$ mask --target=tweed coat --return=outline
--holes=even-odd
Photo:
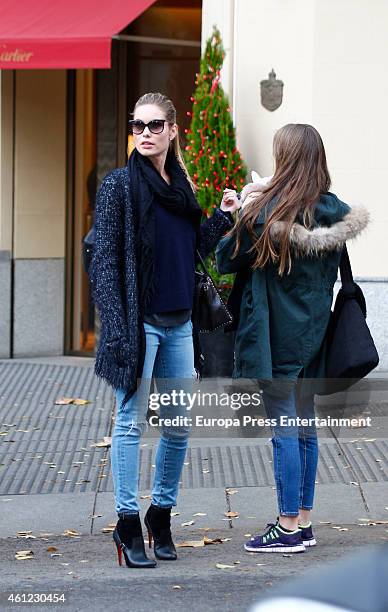
[[[103,180],[97,195],[95,213],[95,243],[90,272],[90,279],[93,297],[99,311],[101,322],[100,340],[97,350],[94,370],[96,375],[104,380],[115,389],[135,390],[139,369],[140,335],[142,331],[142,322],[139,315],[140,310],[138,302],[138,269],[135,248],[134,211],[130,196],[129,181],[127,167],[112,170]],[[215,247],[220,238],[234,224],[220,209],[215,208],[213,215],[200,225],[198,249],[203,257],[207,256]]]
[[[235,340],[234,378],[254,378],[264,380],[283,378],[295,379],[299,376],[311,378],[325,378],[324,339],[329,320],[333,296],[333,289],[337,276],[342,247],[348,239],[356,237],[366,227],[369,217],[368,211],[362,206],[350,207],[330,192],[322,195],[315,207],[314,225],[310,230],[296,222],[291,229],[292,263],[291,273],[279,277],[276,264],[267,264],[264,268],[251,271],[252,255],[248,253],[253,242],[245,229],[237,258],[231,259],[235,244],[235,235],[225,237],[220,242],[216,251],[217,266],[220,273],[238,272],[235,285],[240,287],[238,298],[231,310],[237,309],[238,325]],[[263,228],[266,216],[276,204],[273,200],[265,211],[261,211],[255,226],[255,232],[259,236]],[[284,229],[284,221],[272,224],[271,233],[275,241],[280,238]],[[249,197],[253,199],[256,195],[252,192]]]

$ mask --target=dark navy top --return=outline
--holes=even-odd
[[[191,310],[193,305],[195,277],[195,263],[196,231],[193,223],[188,219],[168,210],[155,199],[155,223],[156,229],[154,271],[154,284],[155,288],[154,295],[146,311],[146,315],[182,310]]]

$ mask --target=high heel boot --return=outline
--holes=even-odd
[[[151,504],[145,516],[144,521],[148,531],[149,548],[150,547],[154,538],[154,553],[157,558],[163,560],[177,560],[177,555],[171,534],[171,508],[162,508]]]
[[[127,515],[129,514],[119,514],[119,519],[113,533],[113,538],[116,544],[118,556],[118,560],[120,567],[122,564],[122,557],[123,553],[127,567],[140,568],[150,568],[156,566],[156,561],[148,559],[145,552],[144,542],[141,524],[139,514]]]

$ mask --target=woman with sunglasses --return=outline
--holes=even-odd
[[[170,380],[193,381],[200,356],[191,318],[192,314],[195,276],[196,248],[204,258],[214,249],[219,240],[233,224],[232,212],[239,207],[239,203],[222,203],[210,218],[201,223],[202,211],[195,197],[195,188],[185,167],[180,148],[174,104],[161,93],[147,93],[137,101],[130,125],[135,147],[126,167],[113,170],[103,181],[97,197],[95,220],[96,240],[90,275],[94,296],[101,318],[101,337],[96,356],[95,372],[116,390],[117,414],[112,438],[111,455],[116,509],[119,519],[113,534],[120,566],[123,554],[128,567],[154,567],[156,562],[146,557],[138,504],[139,442],[146,425],[149,392],[152,377],[163,382],[163,391],[168,390]],[[151,502],[145,517],[150,546],[153,537],[155,555],[158,559],[173,560],[177,557],[171,534],[170,513],[176,503],[179,481],[188,442],[189,429],[184,423],[181,427],[162,426],[155,461],[155,471]],[[161,408],[160,417],[181,416],[187,409],[170,405]]]

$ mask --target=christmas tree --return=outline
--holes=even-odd
[[[199,203],[207,216],[211,215],[212,209],[219,205],[222,198],[223,188],[229,188],[240,191],[244,185],[246,173],[246,167],[236,146],[236,135],[232,120],[228,99],[220,83],[220,73],[225,55],[219,30],[215,26],[212,35],[207,41],[205,51],[200,64],[200,71],[196,76],[196,88],[191,100],[193,104],[192,111],[187,113],[191,118],[190,128],[185,130],[186,136],[185,159],[188,170],[197,188],[196,195]],[[231,284],[232,275],[219,277],[216,271],[214,257],[211,256],[207,262],[214,280],[219,286]]]

